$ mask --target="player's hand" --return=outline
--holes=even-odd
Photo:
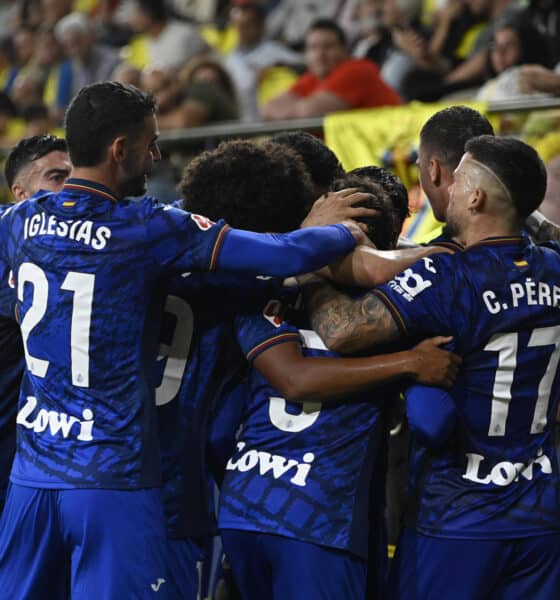
[[[378,211],[364,207],[355,207],[354,205],[367,199],[370,194],[357,191],[356,188],[348,188],[335,192],[331,192],[325,194],[315,201],[311,210],[302,223],[301,228],[334,224],[350,219],[356,219],[362,217],[373,217],[377,215]]]
[[[373,243],[369,239],[366,234],[367,226],[364,224],[349,220],[344,220],[341,224],[345,226],[350,232],[353,236],[356,242],[356,245],[362,245],[373,246]]]
[[[456,379],[462,358],[455,354],[438,347],[449,342],[453,339],[449,337],[437,336],[423,341],[416,346],[411,351],[416,358],[415,377],[418,382],[423,384],[448,388],[452,387]]]

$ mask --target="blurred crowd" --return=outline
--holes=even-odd
[[[84,85],[108,79],[131,83],[155,93],[161,129],[192,127],[218,121],[244,120],[249,122],[323,115],[332,111],[398,104],[415,100],[430,101],[450,98],[496,100],[528,94],[560,94],[560,6],[552,0],[325,0],[310,3],[291,0],[32,0],[0,1],[0,146],[7,148],[22,137],[58,131],[69,99]]]

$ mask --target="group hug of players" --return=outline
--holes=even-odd
[[[538,239],[544,228],[537,210],[546,190],[546,170],[534,150],[516,139],[495,137],[484,116],[460,106],[436,113],[422,129],[418,163],[421,182],[437,217],[447,223],[442,236],[426,247],[394,250],[407,212],[406,189],[383,169],[366,168],[345,174],[325,161],[313,181],[301,156],[283,142],[228,142],[194,159],[184,172],[177,204],[167,206],[142,196],[154,162],[160,159],[153,99],[132,87],[105,81],[80,90],[67,111],[65,128],[72,173],[58,192],[40,191],[3,211],[0,220],[0,308],[6,372],[16,372],[17,332],[21,331],[23,380],[19,383],[15,443],[3,418],[3,462],[16,449],[0,525],[0,591],[7,599],[197,598],[197,565],[216,526],[243,599],[554,599],[560,596],[560,489],[554,436],[560,352],[560,256],[554,242],[535,243],[526,227],[528,216]],[[411,430],[407,508],[395,558],[388,575],[385,530],[385,484],[389,413],[403,391]],[[220,490],[216,524],[211,503],[211,480]],[[321,164],[321,147],[311,144],[312,159]],[[8,392],[2,399],[3,416],[10,414]],[[310,209],[312,199],[330,188]]]

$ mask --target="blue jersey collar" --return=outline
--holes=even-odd
[[[70,178],[64,183],[63,191],[71,193],[73,192],[84,193],[90,195],[97,195],[104,199],[108,199],[116,203],[120,200],[109,188],[99,183],[89,180],[74,178]]]

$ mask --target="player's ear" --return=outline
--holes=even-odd
[[[469,196],[468,201],[468,207],[469,211],[474,212],[481,212],[485,204],[487,199],[487,195],[485,190],[480,187],[476,187]]]
[[[441,170],[441,166],[438,160],[432,157],[429,161],[428,169],[430,180],[434,186],[439,186],[441,182],[442,176]]]
[[[27,196],[25,190],[21,184],[16,182],[12,185],[11,190],[12,193],[17,203],[18,203],[26,199]]]
[[[126,136],[117,136],[113,141],[110,148],[112,157],[114,161],[118,163],[122,163],[126,158],[127,150]]]

